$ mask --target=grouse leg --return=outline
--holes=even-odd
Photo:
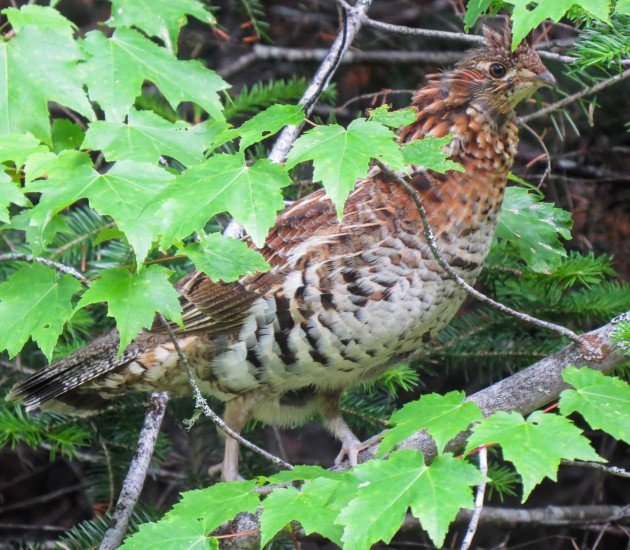
[[[320,410],[323,419],[323,423],[327,430],[342,443],[341,449],[334,462],[337,467],[347,458],[351,467],[356,466],[358,462],[358,454],[364,448],[361,442],[355,435],[345,421],[339,408],[339,403],[340,395],[326,397],[321,403]]]
[[[232,430],[240,435],[241,432],[247,422],[251,418],[251,414],[253,407],[262,400],[262,396],[255,394],[250,394],[231,399],[226,404],[224,415],[224,421]],[[221,476],[222,481],[233,481],[238,479],[239,442],[226,433],[224,456],[222,465]]]

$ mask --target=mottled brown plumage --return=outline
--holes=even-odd
[[[238,432],[249,417],[284,425],[299,424],[318,411],[329,429],[343,442],[343,452],[354,462],[360,445],[339,414],[338,401],[344,389],[374,378],[426,345],[451,319],[466,296],[436,264],[423,237],[420,216],[404,190],[384,180],[376,167],[365,180],[359,181],[348,199],[341,222],[323,191],[317,191],[295,203],[279,216],[261,252],[272,267],[270,272],[247,276],[234,283],[213,282],[202,273],[193,272],[178,283],[184,309],[184,328],[173,327],[202,390],[226,402],[226,421]],[[466,170],[442,175],[417,167],[408,178],[422,197],[443,256],[469,284],[475,282],[489,249],[510,168],[517,148],[514,105],[542,85],[553,84],[553,78],[527,43],[511,53],[508,37],[486,30],[487,46],[464,57],[451,72],[431,76],[428,83],[416,93],[412,105],[418,113],[416,121],[400,131],[401,142],[451,134],[450,156]],[[174,393],[190,392],[187,377],[171,341],[158,322],[151,331],[142,332],[121,358],[114,358],[119,339],[115,331],[17,385],[12,395],[23,398],[28,408],[43,408],[75,412],[100,410],[109,400],[129,391],[167,390]],[[237,445],[228,437],[223,476],[227,479],[237,476]]]

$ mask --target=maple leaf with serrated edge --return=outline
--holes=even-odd
[[[40,231],[44,231],[48,222],[52,216],[82,198],[88,198],[91,207],[101,214],[111,216],[124,233],[135,252],[138,265],[142,263],[153,241],[160,229],[160,220],[155,218],[151,212],[145,212],[145,206],[174,180],[174,176],[158,166],[126,160],[117,163],[107,172],[102,174],[94,170],[91,159],[87,154],[76,151],[67,150],[61,152],[57,158],[49,159],[39,165],[37,171],[28,170],[29,178],[38,177],[44,170],[48,175],[48,179],[31,181],[27,186],[27,191],[36,191],[42,193],[39,203],[33,210],[31,225],[36,224]]]
[[[186,22],[186,16],[191,15],[203,23],[212,24],[216,22],[214,16],[208,11],[200,1],[193,0],[112,0],[111,17],[105,22],[109,27],[126,26],[135,26],[147,33],[147,34],[161,39],[170,51],[177,52],[177,40],[180,29]]]
[[[48,103],[54,101],[79,113],[90,119],[94,119],[94,113],[83,88],[76,69],[77,62],[83,57],[72,37],[72,26],[66,19],[69,31],[53,24],[38,26],[27,24],[22,28],[20,15],[23,11],[9,10],[7,16],[17,32],[11,40],[0,43],[0,71],[4,76],[4,84],[0,89],[0,111],[5,114],[0,118],[0,134],[20,134],[29,132],[38,139],[50,145],[50,127]],[[52,8],[41,8],[55,12]],[[59,18],[63,19],[61,15],[56,12]]]
[[[327,477],[333,479],[338,479],[341,474],[338,472],[334,472],[315,465],[298,465],[293,468],[294,469],[281,471],[267,478],[268,483],[283,483],[291,481],[305,480],[309,480],[323,477]]]
[[[0,135],[0,163],[13,162],[17,168],[22,166],[26,161],[29,156],[35,153],[41,153],[49,150],[34,137],[28,132],[23,134],[16,134]]]
[[[473,422],[482,419],[482,413],[478,406],[471,402],[465,402],[466,397],[464,392],[453,391],[445,395],[431,394],[422,396],[417,400],[406,404],[398,411],[393,414],[389,422],[395,426],[386,432],[379,446],[377,456],[382,456],[411,435],[421,430],[426,429],[434,440],[440,453],[443,450],[447,442],[464,430]]]
[[[179,122],[174,124],[150,111],[139,111],[131,109],[126,123],[118,121],[97,121],[90,124],[81,148],[102,151],[106,159],[110,161],[127,159],[142,162],[156,163],[162,154],[174,158],[186,166],[197,164],[204,159],[203,153],[206,148],[207,137],[202,133],[193,131],[187,124]]]
[[[417,113],[413,108],[407,108],[391,111],[389,105],[385,104],[369,111],[369,120],[382,124],[389,127],[398,128],[412,123],[416,121]]]
[[[507,241],[510,245],[533,271],[544,273],[550,273],[560,260],[567,254],[558,237],[570,240],[572,221],[571,214],[549,203],[542,202],[540,197],[521,187],[507,187],[503,206],[498,217],[496,237]]]
[[[204,109],[214,118],[223,119],[222,106],[218,93],[230,86],[213,71],[208,69],[196,60],[186,61],[179,60],[171,55],[166,49],[158,46],[137,31],[124,27],[119,27],[109,39],[101,31],[90,31],[80,43],[88,56],[83,66],[83,75],[91,99],[99,103],[105,114],[107,120],[122,120],[129,112],[136,98],[140,93],[145,79],[154,82],[174,110],[183,101],[194,102]]]
[[[214,281],[232,282],[244,275],[268,270],[270,266],[259,252],[248,247],[245,242],[233,238],[222,236],[219,232],[208,235],[201,235],[199,241],[180,247],[180,251],[186,254],[193,262],[197,270],[203,272]]]
[[[299,491],[292,487],[277,489],[264,499],[262,503],[262,513],[260,518],[261,532],[261,546],[265,545],[282,529],[292,521],[299,521],[307,535],[316,532],[341,546],[342,527],[334,523],[341,510],[335,505],[334,495],[342,485],[340,481],[328,478],[318,478],[305,482]]]
[[[207,532],[202,522],[196,519],[188,517],[175,517],[170,520],[164,520],[154,523],[148,523],[140,525],[138,532],[125,540],[120,549],[129,550],[144,550],[155,548],[162,550],[219,550],[219,544],[216,538],[207,536]]]
[[[545,414],[537,410],[525,420],[521,414],[514,412],[498,412],[485,419],[473,428],[467,444],[466,452],[470,452],[477,447],[490,444],[500,444],[504,459],[512,462],[523,482],[523,503],[534,488],[546,477],[555,481],[561,459],[570,460],[604,461],[595,452],[580,430],[570,420],[555,414]]]
[[[152,326],[155,312],[159,312],[169,319],[181,324],[181,307],[178,293],[168,280],[171,271],[161,266],[152,265],[137,273],[133,273],[123,268],[106,269],[100,272],[100,278],[95,280],[81,298],[75,309],[78,310],[96,302],[106,302],[108,306],[108,316],[113,317],[120,335],[119,355],[123,352],[129,343],[137,336],[141,329]]]
[[[239,128],[235,130],[240,136],[240,149],[243,150],[247,147],[264,139],[274,134],[287,125],[299,125],[304,118],[303,106],[299,105],[281,105],[273,105],[243,123]]]
[[[481,473],[472,465],[464,460],[454,458],[450,453],[438,455],[430,465],[426,467],[422,454],[412,450],[395,451],[387,460],[373,460],[360,465],[352,471],[359,484],[354,497],[342,510],[337,522],[344,525],[343,548],[347,550],[367,549],[380,540],[388,544],[400,527],[409,508],[437,547],[442,545],[449,526],[461,508],[473,508],[473,498],[471,486],[479,484],[483,479]]]
[[[444,147],[449,145],[452,140],[452,136],[448,135],[441,138],[427,137],[404,144],[402,148],[402,152],[405,164],[410,165],[415,165],[441,173],[451,170],[464,172],[464,168],[458,163],[449,159],[447,154],[443,150]]]
[[[80,290],[81,286],[77,280],[67,274],[59,274],[52,269],[37,263],[24,266],[10,276],[4,283],[0,284],[0,349],[6,349],[12,358],[19,352],[30,337],[36,342],[46,357],[50,360],[56,343],[66,321],[72,316],[73,310],[71,302],[73,295]]]
[[[400,168],[404,164],[401,152],[395,140],[396,136],[392,131],[382,124],[359,118],[351,122],[347,129],[337,125],[318,126],[306,132],[295,141],[287,157],[286,165],[290,169],[299,163],[312,160],[314,169],[313,182],[322,182],[327,194],[336,206],[337,214],[341,218],[345,201],[357,181],[367,175],[371,158],[375,158],[394,168]]]
[[[253,512],[258,508],[260,496],[252,490],[256,485],[256,479],[247,481],[234,481],[218,483],[203,489],[188,491],[182,494],[182,499],[167,514],[163,521],[169,521],[178,517],[194,518],[200,520],[206,532],[210,532],[225,522],[232,519],[240,512]]]
[[[0,171],[0,221],[7,223],[9,222],[9,206],[11,203],[19,206],[25,206],[30,205],[30,202],[20,189],[5,172]]]
[[[564,390],[560,395],[559,405],[561,413],[566,416],[574,412],[580,413],[592,428],[603,430],[617,439],[630,444],[630,384],[616,377],[608,376],[598,371],[586,367],[577,369],[571,365],[562,374],[564,380],[576,389]]]
[[[511,17],[512,23],[512,49],[516,49],[518,45],[527,35],[531,31],[546,19],[550,19],[557,23],[573,6],[578,6],[592,16],[603,21],[608,21],[611,4],[610,0],[509,0],[504,1],[513,6]],[[463,20],[467,31],[488,8],[496,6],[498,2],[491,0],[468,0],[467,10]]]
[[[228,212],[243,226],[257,246],[261,247],[269,230],[274,225],[276,213],[285,208],[281,189],[292,183],[284,167],[266,160],[257,160],[249,167],[242,152],[233,155],[225,154],[214,155],[202,163],[191,167],[181,174],[174,183],[154,199],[154,203],[158,207],[156,217],[163,221],[164,232],[161,242],[165,248],[173,243],[186,237],[195,231],[200,231],[211,217],[222,212]]]

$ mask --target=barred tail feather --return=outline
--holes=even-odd
[[[40,408],[47,401],[57,398],[86,383],[130,362],[141,353],[140,347],[132,343],[120,357],[116,357],[119,341],[118,331],[114,330],[108,334],[98,338],[85,347],[66,357],[42,369],[27,379],[16,384],[7,396],[6,400],[21,400],[28,411]]]

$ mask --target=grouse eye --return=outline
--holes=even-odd
[[[489,70],[490,74],[493,78],[499,78],[503,77],[506,73],[506,67],[503,65],[498,63],[494,63],[490,66]]]

